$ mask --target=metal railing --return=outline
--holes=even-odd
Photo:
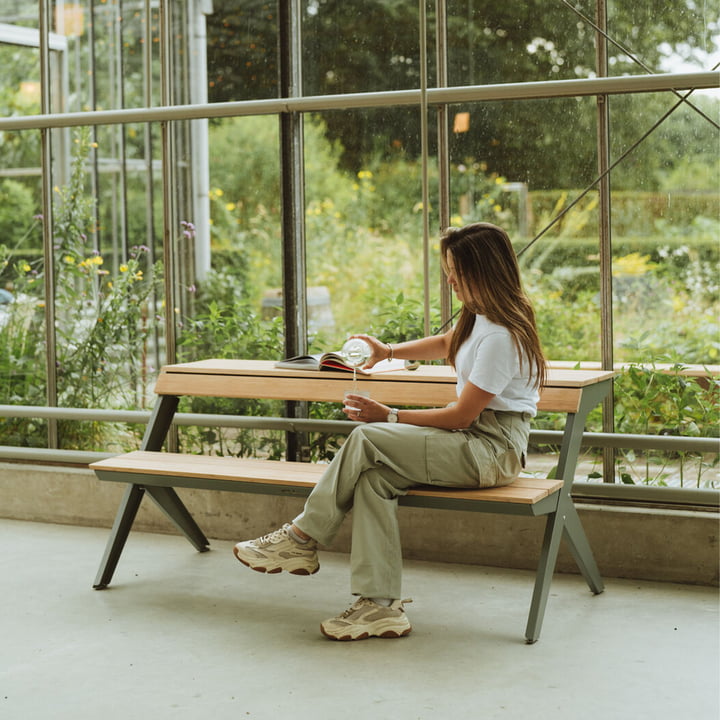
[[[603,483],[574,482],[573,493],[579,500],[646,504],[704,509],[717,509],[720,505],[720,490]],[[173,423],[179,426],[239,428],[292,432],[349,433],[358,423],[352,421],[307,419],[192,413],[175,413]],[[615,448],[713,454],[720,452],[720,440],[715,438],[585,432],[581,446],[588,448]],[[27,418],[141,424],[147,424],[151,415],[150,411],[113,410],[11,405],[0,405],[0,418]],[[0,446],[0,460],[45,462],[59,464],[86,464],[114,455],[109,453],[63,449]],[[563,431],[531,430],[530,439],[533,444],[548,445],[560,445]]]

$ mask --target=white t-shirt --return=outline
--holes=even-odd
[[[503,411],[526,412],[534,417],[537,413],[538,392],[534,385],[535,374],[529,362],[525,359],[521,362],[513,339],[507,328],[491,322],[483,315],[476,315],[475,325],[470,335],[459,349],[455,361],[457,376],[457,385],[456,390],[459,397],[467,381],[495,396],[487,405],[488,409]]]

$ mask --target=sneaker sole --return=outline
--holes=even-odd
[[[278,574],[285,569],[279,566],[266,567],[258,564],[252,564],[240,556],[237,551],[237,548],[233,547],[233,553],[238,561],[247,567],[255,571],[270,574]],[[319,564],[313,570],[309,570],[305,567],[300,567],[292,569],[286,571],[293,575],[308,576],[317,573],[319,569]]]
[[[395,639],[406,636],[411,632],[412,627],[408,626],[400,631],[395,629],[390,628],[378,633],[364,631],[354,637],[351,632],[341,635],[335,635],[325,630],[321,623],[320,629],[323,635],[330,639],[338,641],[348,641],[369,639],[373,637],[382,639],[395,638]]]

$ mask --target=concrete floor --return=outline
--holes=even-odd
[[[580,576],[559,575],[555,577],[540,642],[529,647],[522,639],[534,576],[530,572],[408,561],[405,576],[405,594],[415,600],[407,609],[415,630],[405,639],[336,643],[321,637],[318,622],[342,610],[349,601],[347,555],[323,552],[320,572],[313,577],[267,576],[245,569],[232,557],[230,542],[214,542],[212,552],[198,555],[182,537],[132,533],[112,586],[103,592],[90,589],[107,535],[107,530],[0,520],[2,603],[0,618],[0,717],[4,720],[169,719],[352,720],[450,720],[470,718],[600,719],[651,718],[714,720],[720,717],[718,593],[714,588],[610,579],[605,593],[592,597]]]

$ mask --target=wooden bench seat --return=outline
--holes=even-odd
[[[144,484],[161,487],[181,487],[243,492],[252,492],[259,485],[262,492],[290,495],[307,496],[326,468],[325,464],[197,455],[189,454],[142,451],[137,451],[96,462],[91,465],[100,480]],[[407,498],[402,498],[401,504],[420,505],[412,498],[443,498],[448,509],[452,509],[453,502],[457,505],[476,503],[508,503],[531,507],[545,500],[562,487],[562,480],[520,477],[513,484],[504,487],[480,489],[462,489],[422,486],[409,491]]]
[[[350,382],[346,373],[277,369],[272,362],[245,360],[212,360],[165,366],[154,389],[158,397],[140,450],[91,464],[99,480],[124,483],[126,487],[93,587],[103,589],[111,580],[144,494],[153,499],[199,552],[207,550],[209,542],[174,489],[191,488],[306,497],[327,466],[321,464],[180,454],[162,450],[181,396],[283,399],[297,401],[339,401]],[[590,589],[596,594],[603,591],[603,582],[570,494],[587,414],[610,392],[613,373],[604,371],[551,369],[541,393],[540,409],[566,414],[555,479],[521,477],[506,487],[471,490],[418,486],[399,499],[400,505],[448,510],[462,510],[547,517],[525,636],[529,644],[535,642],[539,636],[561,539],[565,540]],[[402,371],[357,380],[359,389],[368,390],[374,399],[392,405],[440,406],[455,399],[455,377],[451,367],[421,366],[416,372]]]

